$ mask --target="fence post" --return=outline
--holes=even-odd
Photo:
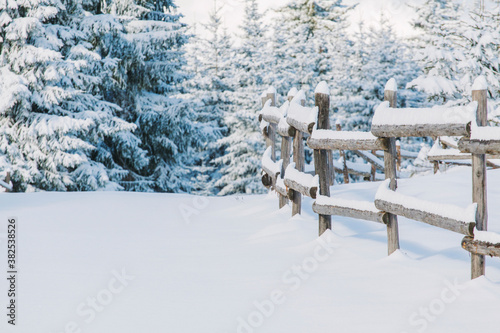
[[[372,164],[371,167],[371,180],[372,182],[376,181],[376,168],[374,164]],[[376,150],[372,150],[371,152],[375,157],[376,155]]]
[[[473,202],[477,203],[476,222],[476,230],[487,230],[487,222],[488,218],[487,209],[486,165],[486,154],[472,154]],[[487,86],[484,77],[478,77],[474,83],[472,93],[472,100],[478,102],[476,121],[478,126],[487,126]],[[485,255],[471,254],[471,275],[472,279],[479,277],[485,274]]]
[[[291,147],[291,137],[287,136],[282,138],[281,143],[281,151],[282,167],[280,175],[283,180],[286,169],[290,163]],[[279,207],[280,209],[285,206],[288,202],[288,198],[280,195],[279,198]],[[288,102],[290,103],[297,92],[296,88],[292,88],[287,95]]]
[[[340,150],[339,152],[341,157],[343,158],[343,168],[344,184],[348,184],[349,182],[349,174],[347,168],[347,164],[345,151],[344,150]],[[336,129],[337,131],[341,131],[342,130],[341,125],[338,121],[336,124]]]
[[[301,131],[297,130],[296,129],[295,134],[293,141],[293,160],[295,164],[295,168],[299,171],[303,172],[305,167],[304,145],[303,140],[303,135]],[[292,216],[296,215],[301,213],[301,193],[290,189],[290,194],[292,198]],[[305,104],[305,97],[302,91],[297,94],[302,94],[300,101],[300,103],[303,107]]]
[[[319,109],[318,116],[317,129],[330,129],[329,113],[330,99],[328,86],[325,82],[321,82],[316,89],[315,94],[315,104]],[[319,191],[321,196],[330,196],[331,168],[330,155],[327,150],[322,149],[316,154],[318,157],[318,165],[316,169],[319,176],[320,187]],[[319,214],[319,235],[321,236],[327,229],[331,229],[331,215],[323,215]]]
[[[395,138],[387,138],[388,142],[388,150],[384,152],[385,178],[390,180],[390,189],[395,191],[397,187],[397,176],[396,165],[397,155]],[[388,254],[390,255],[399,248],[398,220],[396,215],[392,214],[388,214],[387,224],[388,246]],[[397,85],[395,79],[390,79],[386,85],[384,93],[384,100],[390,102],[390,107],[395,108],[397,107]]]
[[[271,157],[274,162],[276,161],[276,130],[277,126],[278,125],[270,123],[268,129],[268,135],[272,149],[272,153]],[[269,87],[267,91],[266,92],[266,96],[267,100],[271,99],[271,106],[276,106],[276,89],[273,87]]]

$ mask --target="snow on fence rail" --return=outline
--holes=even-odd
[[[387,228],[389,255],[399,248],[398,215],[465,235],[461,246],[471,253],[471,274],[473,279],[485,273],[484,255],[500,256],[500,236],[487,231],[486,180],[486,154],[500,155],[500,128],[487,128],[487,101],[486,88],[475,84],[476,90],[472,91],[473,102],[466,106],[453,108],[441,107],[413,109],[396,109],[397,94],[396,83],[392,78],[386,85],[385,100],[377,109],[373,118],[371,132],[344,132],[331,130],[329,120],[329,97],[327,84],[322,82],[315,91],[315,108],[306,108],[304,92],[290,91],[288,101],[279,109],[273,106],[276,96],[265,96],[273,102],[263,100],[263,110],[259,118],[266,128],[278,125],[278,132],[282,137],[282,161],[276,162],[273,154],[275,143],[266,150],[263,159],[263,169],[274,189],[280,194],[280,208],[285,205],[281,198],[287,197],[293,199],[292,214],[300,213],[301,195],[306,195],[316,199],[312,208],[319,216],[319,234],[331,228],[331,215],[338,215],[386,224]],[[407,153],[396,148],[396,137],[427,136],[439,137],[429,154],[430,161],[472,159],[473,203],[468,208],[429,202],[397,193],[397,176],[396,167],[399,154],[415,158],[415,153]],[[386,180],[381,185],[373,202],[352,201],[329,196],[333,172],[342,170],[365,175],[369,172],[375,176],[375,170],[384,171]],[[346,161],[332,162],[331,150],[340,150],[343,157],[343,150],[351,150],[372,164],[371,170],[365,165],[361,168]],[[316,177],[304,173],[304,157],[303,134],[309,135],[307,143],[314,152],[314,166]],[[294,163],[290,164],[290,149],[292,137]],[[458,142],[449,136],[463,136]],[[383,163],[378,157],[381,150],[384,157]],[[268,129],[262,132],[268,135],[273,131]]]

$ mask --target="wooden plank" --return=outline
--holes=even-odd
[[[475,222],[466,222],[457,220],[421,210],[408,208],[400,204],[378,199],[375,199],[375,206],[378,210],[389,212],[396,215],[403,216],[407,218],[445,229],[468,236],[472,236],[475,225]]]
[[[346,207],[337,205],[320,205],[315,202],[312,207],[314,212],[318,214],[325,215],[330,215],[341,216],[370,221],[386,224],[388,220],[388,214],[382,211],[376,212],[358,209],[350,207]]]
[[[413,125],[372,125],[371,130],[372,134],[378,137],[429,137],[442,135],[449,136],[468,136],[470,132],[470,128],[468,124],[417,124]]]
[[[396,145],[395,138],[390,135],[382,135],[383,137],[387,137],[388,145],[388,149],[384,151],[384,166],[386,179],[390,179],[390,189],[395,191],[397,187],[396,154]],[[398,222],[397,215],[393,214],[388,214],[387,223],[388,250],[388,254],[391,254],[400,248],[399,241]],[[397,107],[397,91],[387,89],[389,86],[389,81],[384,92],[384,100],[389,101],[390,107],[395,108]],[[378,206],[377,209],[381,209]],[[372,132],[373,134],[373,127]]]
[[[318,167],[317,167],[320,185],[320,194],[329,197],[330,195],[330,189],[331,173],[333,173],[333,165],[329,166],[329,156],[326,150],[322,149],[317,152],[318,160]],[[318,129],[330,129],[329,115],[330,97],[328,94],[319,93],[315,93],[315,105],[319,108],[318,119]],[[327,229],[331,229],[331,215],[327,215],[319,214],[319,235],[321,236]]]
[[[262,184],[267,188],[271,187],[273,184],[272,178],[266,173],[264,172],[261,178]]]
[[[305,186],[291,179],[285,178],[284,180],[284,184],[290,189],[294,190],[295,191],[294,196],[298,193],[295,192],[298,192],[303,195],[316,199],[317,193],[318,193],[318,189],[316,186],[310,187]]]
[[[317,139],[312,136],[307,140],[308,146],[312,149],[326,149],[335,150],[339,149],[346,150],[388,150],[388,144],[387,139],[383,138],[376,138],[372,140],[364,140],[342,139],[333,139],[327,138]]]
[[[372,182],[375,181],[376,181],[376,165],[379,163],[373,163],[372,161],[371,174],[371,178],[370,178]],[[372,155],[376,156],[376,150],[373,150],[371,151]],[[382,168],[384,169],[384,167],[382,164]]]
[[[500,257],[500,244],[494,244],[475,240],[471,237],[467,236],[462,239],[462,248],[476,255],[496,257]]]
[[[458,149],[463,153],[487,154],[498,155],[500,154],[500,141],[496,140],[487,141],[471,140],[467,138],[461,138],[458,143]]]
[[[313,131],[315,124],[314,122],[308,123],[301,122],[293,118],[289,117],[287,117],[287,121],[289,125],[293,127],[298,131],[300,131],[307,134],[311,134]]]
[[[477,154],[476,152],[472,154],[472,165],[473,191],[472,198],[474,203],[477,203],[476,220],[476,226],[477,230],[487,230],[487,222],[488,218],[487,211],[487,199],[486,176],[486,154]],[[478,102],[476,118],[477,124],[479,126],[487,126],[487,90],[472,90],[472,100]],[[471,254],[471,275],[472,279],[479,277],[485,274],[485,259],[484,255],[476,254]]]

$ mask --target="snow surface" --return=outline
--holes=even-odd
[[[292,180],[301,185],[308,188],[317,187],[319,188],[319,176],[317,175],[311,175],[311,174],[299,171],[295,168],[295,163],[290,163],[286,169],[284,178],[287,179]]]
[[[319,93],[320,94],[330,95],[330,90],[327,83],[325,81],[321,81],[317,86],[315,89],[314,93],[317,94]]]
[[[477,108],[477,102],[473,102],[466,106],[447,107],[443,106],[435,106],[431,108],[392,108],[389,106],[389,102],[383,102],[377,107],[372,121],[372,125],[403,125],[448,124],[466,124],[474,119],[474,115]]]
[[[440,216],[465,222],[475,222],[477,204],[471,204],[464,208],[454,205],[446,204],[438,202],[433,202],[404,195],[396,191],[392,191],[389,187],[390,183],[390,179],[386,179],[380,186],[375,197],[376,200],[382,200],[401,205],[409,209],[424,211]]]
[[[488,86],[488,85],[487,81],[485,77],[481,75],[475,79],[473,84],[472,87],[472,91],[479,90],[487,90]]]
[[[494,244],[500,244],[500,234],[494,232],[486,231],[480,231],[476,229],[474,229],[474,238],[475,240]]]
[[[443,156],[443,155],[447,156],[451,156],[451,155],[459,157],[460,156],[466,156],[470,158],[471,158],[471,154],[467,153],[461,153],[459,149],[453,148],[447,148],[445,149],[441,147],[441,145],[437,139],[434,144],[430,150],[427,154],[427,157],[434,156]]]
[[[390,78],[386,84],[385,89],[387,91],[397,91],[397,84],[395,79],[394,78],[391,78],[391,80]]]
[[[370,141],[374,141],[378,139],[370,132],[345,131],[340,131],[321,129],[315,129],[311,135],[311,139],[315,139],[322,140],[320,139],[341,140],[349,140]]]
[[[485,141],[500,140],[500,127],[481,126],[477,126],[476,122],[471,122],[471,134],[470,139],[473,140]]]
[[[296,96],[298,92],[297,88],[294,87],[290,89],[287,95],[287,97],[292,97]]]
[[[318,107],[304,107],[299,104],[291,102],[288,110],[287,119],[293,119],[301,123],[308,124],[313,123],[317,123],[317,119],[319,110]]]
[[[281,169],[283,160],[281,160],[274,162],[271,157],[272,155],[272,147],[268,147],[264,153],[262,159],[262,166],[274,173],[271,175],[270,176],[274,177],[277,173],[281,173]]]
[[[291,104],[293,105],[294,103],[297,104],[301,105],[301,102],[306,100],[306,98],[304,90],[299,90],[293,98]]]
[[[14,327],[0,320],[1,333],[72,332],[65,327],[72,322],[85,333],[188,332],[223,332],[246,333],[242,321],[263,319],[253,333],[324,333],[328,332],[413,333],[423,329],[427,333],[443,333],[496,332],[500,324],[500,258],[487,258],[486,276],[470,282],[470,255],[460,247],[462,235],[399,217],[401,250],[387,257],[387,227],[377,223],[336,216],[332,218],[333,232],[328,232],[318,239],[317,215],[312,212],[312,198],[303,198],[302,216],[291,217],[290,205],[279,210],[276,194],[250,196],[244,195],[206,198],[180,194],[117,192],[87,192],[73,193],[39,192],[17,194],[1,193],[0,246],[2,255],[0,270],[5,273],[6,222],[8,216],[17,216],[19,223],[19,323]],[[437,201],[462,206],[470,202],[470,167],[460,167],[443,174],[399,181],[398,192],[430,201]],[[88,322],[76,312],[81,303],[88,312],[87,301],[105,295],[114,276],[112,272],[123,270],[134,278],[118,293]],[[333,186],[331,195],[348,200],[372,201],[379,183],[368,182]],[[500,206],[492,204],[489,211],[491,231],[500,233]],[[7,280],[0,280],[0,303],[6,304]],[[488,196],[491,203],[500,202],[500,192],[490,186]],[[488,171],[488,182],[500,183],[500,170]],[[279,294],[278,301],[271,308],[266,301]],[[265,304],[268,316],[258,314]],[[433,320],[426,320],[422,311],[427,311]]]

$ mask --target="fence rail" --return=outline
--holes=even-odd
[[[276,89],[270,88],[262,97],[263,109],[258,115],[268,147],[263,157],[263,184],[277,191],[280,198],[280,208],[286,205],[288,199],[292,200],[292,215],[301,213],[301,195],[315,199],[312,208],[318,215],[320,236],[325,230],[331,229],[331,216],[338,215],[386,224],[387,228],[389,255],[399,248],[398,215],[465,235],[461,246],[471,253],[471,277],[475,278],[485,274],[485,255],[500,257],[500,243],[494,244],[474,238],[475,231],[487,232],[486,164],[497,166],[485,158],[487,153],[491,159],[500,156],[500,128],[488,127],[486,115],[487,103],[486,86],[479,84],[473,85],[480,88],[472,92],[473,102],[466,106],[454,107],[414,108],[396,109],[397,94],[396,83],[392,78],[386,85],[384,102],[376,109],[372,122],[371,132],[341,131],[338,123],[335,131],[330,128],[329,106],[330,102],[329,89],[325,82],[320,83],[315,92],[315,107],[305,107],[305,93],[294,89],[289,92],[288,99],[280,108],[276,107]],[[396,141],[397,137],[428,136],[439,138],[429,155],[429,160],[436,166],[444,160],[472,160],[472,204],[465,209],[457,206],[433,203],[403,195],[397,191],[397,172],[402,157],[415,158],[417,154],[401,150]],[[349,172],[363,175],[375,180],[381,176],[376,170],[384,172],[385,181],[379,187],[374,202],[351,201],[330,196],[330,187],[333,183],[335,171],[343,172],[346,183]],[[304,136],[308,136],[307,144],[314,152],[314,176],[304,172]],[[372,165],[365,168],[357,167],[344,159],[346,150],[352,151]],[[281,159],[276,162],[276,132],[281,138]],[[340,164],[332,160],[332,150],[339,150],[343,160]],[[458,142],[450,136],[461,136]],[[478,78],[476,82],[481,83],[482,78]],[[383,153],[383,161],[379,158]]]

